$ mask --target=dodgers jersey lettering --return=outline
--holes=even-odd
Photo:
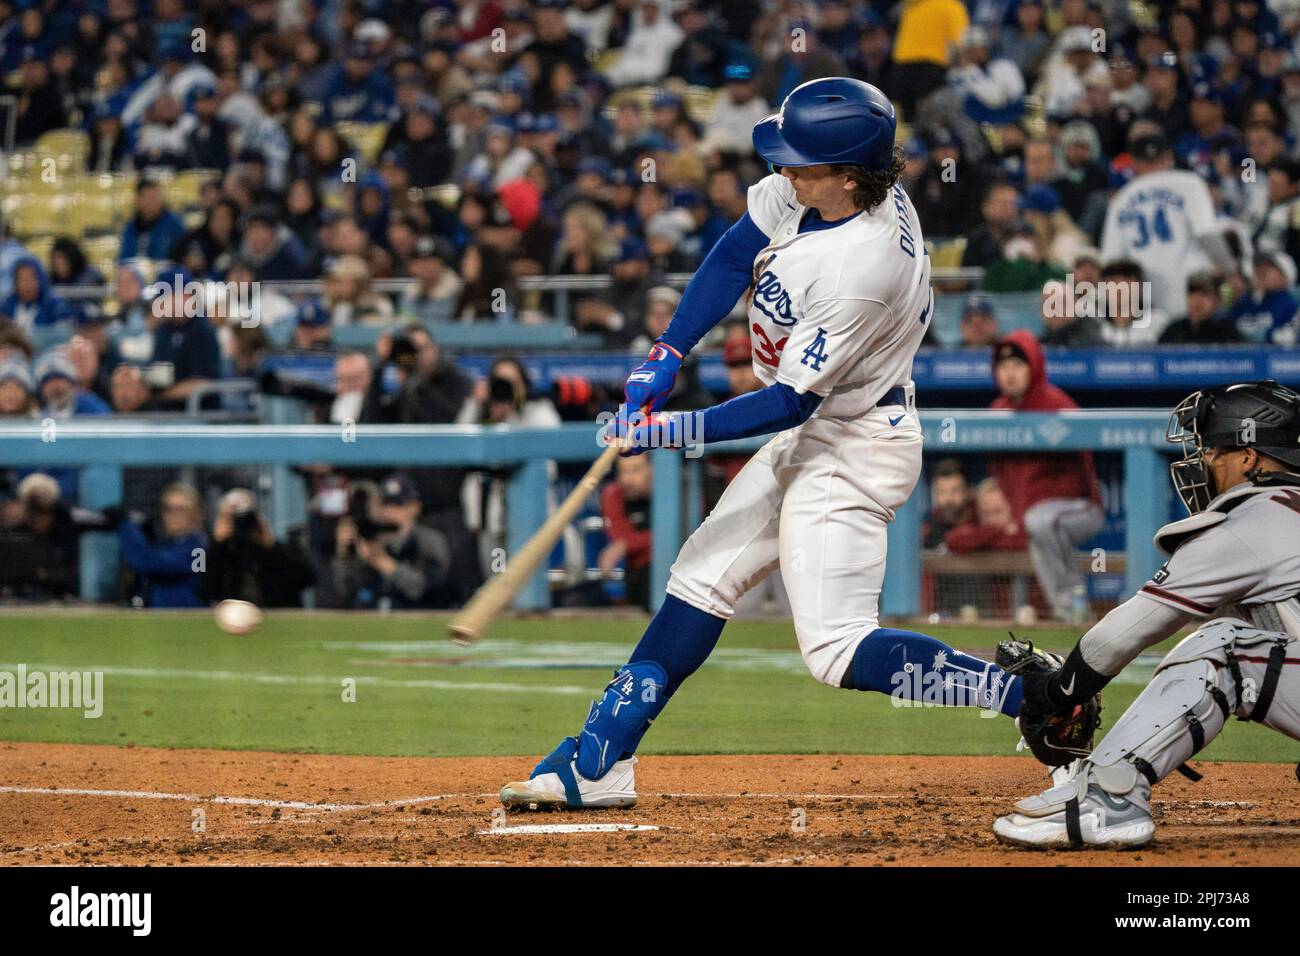
[[[1212,198],[1204,181],[1190,171],[1166,170],[1137,177],[1118,191],[1110,202],[1103,231],[1101,252],[1103,261],[1130,257],[1142,266],[1146,279],[1150,281],[1152,297],[1155,307],[1175,317],[1186,313],[1186,280],[1190,274],[1212,268],[1211,260],[1200,244],[1198,237],[1218,230]]]
[[[771,242],[755,257],[748,309],[755,375],[766,385],[786,384],[801,393],[812,392],[824,397],[840,386],[863,385],[868,409],[892,388],[910,381],[913,358],[931,317],[930,263],[912,202],[899,186],[878,207],[831,228],[798,233],[799,224],[807,209],[795,201],[793,187],[785,177],[772,173],[748,190],[748,215]]]

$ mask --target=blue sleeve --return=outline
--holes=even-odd
[[[822,397],[812,392],[799,393],[789,385],[779,383],[732,399],[703,411],[703,442],[710,443],[767,434],[795,427],[806,421],[820,404]]]
[[[751,283],[753,263],[759,251],[769,243],[769,239],[754,223],[747,212],[718,240],[686,287],[672,319],[661,340],[685,356],[705,334],[727,315]]]
[[[137,573],[172,576],[185,576],[193,573],[193,548],[201,546],[201,539],[191,536],[161,545],[150,543],[136,523],[126,521],[119,528],[119,538],[123,557],[129,567]]]

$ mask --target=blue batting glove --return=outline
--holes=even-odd
[[[630,374],[625,385],[625,401],[628,408],[645,409],[652,412],[660,411],[670,395],[677,374],[681,367],[683,356],[675,348],[657,340],[652,347],[645,361]]]
[[[686,423],[684,413],[652,413],[648,415],[637,413],[629,414],[626,406],[620,406],[617,416],[602,429],[599,439],[603,445],[622,444],[626,446],[620,453],[621,457],[629,457],[642,454],[653,448],[683,448],[686,443]]]

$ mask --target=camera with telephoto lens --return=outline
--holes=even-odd
[[[399,526],[390,522],[379,521],[374,518],[376,499],[375,489],[367,486],[352,488],[348,503],[348,515],[356,526],[358,537],[363,540],[373,541],[383,534],[398,531]]]

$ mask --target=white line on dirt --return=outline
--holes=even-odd
[[[346,804],[275,800],[259,798],[230,796],[206,796],[190,794],[127,790],[113,790],[0,786],[0,793],[47,795],[66,795],[132,799],[168,800],[231,805],[267,807],[289,809],[334,811],[364,809],[378,804]]]
[[[477,831],[479,835],[548,834],[624,832],[629,831],[655,831],[661,829],[657,826],[644,824],[606,823],[595,823],[593,824],[537,824],[503,827]]]

